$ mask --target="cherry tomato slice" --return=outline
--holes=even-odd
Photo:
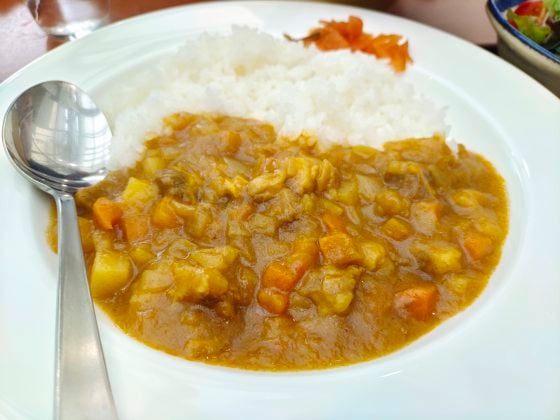
[[[515,10],[515,13],[520,16],[540,16],[543,10],[544,5],[542,1],[525,1],[518,6]]]

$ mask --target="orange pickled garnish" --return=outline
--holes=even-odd
[[[297,40],[290,37],[286,36],[290,41],[303,41],[305,47],[313,44],[319,49],[323,51],[329,51],[343,49],[348,49],[373,55],[381,59],[388,59],[395,71],[400,72],[405,70],[407,64],[412,62],[408,49],[408,41],[405,41],[402,36],[394,34],[382,34],[376,36],[363,32],[363,21],[358,17],[350,16],[347,22],[335,21],[320,21],[322,27],[311,30],[309,35],[301,40]]]

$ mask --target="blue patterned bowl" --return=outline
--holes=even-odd
[[[523,0],[488,0],[487,5],[487,12],[490,20],[498,35],[498,52],[500,56],[526,72],[547,87],[558,96],[560,97],[560,58],[528,38],[508,23],[504,13],[510,8],[523,2]]]

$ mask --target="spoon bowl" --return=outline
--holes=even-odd
[[[33,86],[21,94],[10,106],[3,120],[2,135],[4,146],[10,160],[19,172],[37,187],[53,196],[57,205],[59,272],[57,316],[56,363],[54,410],[54,419],[116,419],[117,415],[111,391],[87,278],[73,194],[81,188],[91,186],[100,181],[107,175],[110,158],[111,131],[106,118],[87,94],[71,83],[56,81],[50,81]]]
[[[105,117],[88,95],[76,86],[68,82],[50,81],[31,87],[19,96],[11,106],[4,119],[3,135],[5,146],[11,161],[24,175],[42,189],[48,192],[52,190],[72,193],[81,188],[93,185],[105,177],[110,159],[111,130]]]

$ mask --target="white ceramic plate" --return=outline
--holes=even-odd
[[[378,13],[332,5],[280,2],[220,2],[165,10],[113,25],[82,39],[55,49],[0,85],[0,117],[20,91],[43,80],[60,79],[76,83],[104,103],[111,100],[111,86],[202,31],[225,31],[233,24],[245,24],[279,36],[284,32],[303,34],[320,19],[342,19],[353,13],[362,17],[369,32],[397,32],[409,38],[414,62],[406,77],[447,108],[452,137],[489,158],[506,178],[511,202],[511,227],[501,262],[482,296],[469,308],[405,349],[375,361],[327,371],[278,374],[248,372],[188,362],[153,350],[125,336],[99,313],[101,334],[118,409],[123,419],[276,419],[469,418],[520,418],[551,419],[560,417],[560,271],[558,245],[560,238],[560,165],[560,101],[533,80],[496,57],[461,40],[416,23]],[[46,246],[44,233],[48,217],[48,200],[25,182],[10,166],[4,154],[0,154],[0,418],[49,419],[52,410],[56,281],[56,258]]]

